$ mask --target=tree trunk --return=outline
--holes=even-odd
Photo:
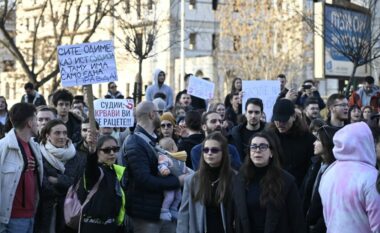
[[[142,101],[142,94],[143,96],[142,89],[142,67],[143,59],[139,59],[139,70],[136,79],[136,83],[134,93],[135,91],[135,99],[136,105]]]
[[[354,63],[353,70],[349,79],[349,81],[346,88],[345,93],[346,98],[350,98],[349,97],[351,93],[350,91],[352,84],[354,88],[353,90],[355,90],[357,86],[357,81],[355,77],[355,74],[357,69],[357,65],[358,64]]]

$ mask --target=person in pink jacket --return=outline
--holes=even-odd
[[[333,151],[336,161],[327,169],[322,177],[319,190],[323,206],[323,213],[327,228],[327,232],[336,233],[336,232],[355,233],[380,233],[380,195],[376,189],[376,181],[378,173],[375,167],[376,161],[376,156],[374,140],[370,129],[365,122],[360,122],[347,125],[336,133],[333,138],[334,146]]]

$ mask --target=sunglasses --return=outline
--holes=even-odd
[[[167,124],[163,123],[161,124],[161,128],[167,128],[165,127],[170,128],[173,126],[171,123],[165,123]]]
[[[253,151],[257,151],[255,150],[259,149],[259,151],[264,151],[268,149],[269,147],[269,145],[267,144],[262,143],[260,144],[254,144],[250,145],[250,149]]]
[[[117,86],[110,86],[111,89],[117,88]]]
[[[107,154],[111,153],[112,150],[115,154],[116,153],[119,152],[120,148],[121,147],[115,146],[117,147],[112,147],[100,148],[99,150]]]
[[[222,150],[216,147],[212,147],[210,148],[206,147],[202,149],[203,152],[207,154],[210,152],[213,154],[214,154],[218,153]]]

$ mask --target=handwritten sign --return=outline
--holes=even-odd
[[[94,111],[95,119],[98,123],[100,127],[129,127],[133,126],[134,122],[134,117],[133,113],[134,105],[133,100],[129,99],[98,99],[94,101]]]
[[[242,81],[242,90],[244,94],[242,100],[243,112],[245,112],[245,104],[249,98],[260,98],[263,102],[264,108],[264,112],[266,116],[266,120],[269,121],[271,120],[273,111],[273,107],[280,92],[280,82],[276,80],[271,81],[267,80],[260,80],[256,81]]]
[[[93,43],[87,43],[72,45],[68,45],[58,46],[58,58],[60,70],[62,84],[64,87],[77,86],[106,82],[117,81],[117,73],[115,61],[113,42],[111,41],[101,41]]]
[[[189,79],[189,84],[187,89],[187,93],[194,96],[207,100],[210,99],[212,99],[214,95],[214,91],[215,85],[214,83],[206,80],[204,80],[195,76],[191,76]]]

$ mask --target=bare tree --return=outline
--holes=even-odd
[[[138,0],[134,1],[125,1],[121,4],[120,11],[115,11],[114,16],[121,31],[121,34],[113,34],[123,45],[128,54],[134,59],[138,61],[138,74],[137,72],[134,88],[134,93],[133,93],[135,101],[141,102],[143,94],[142,89],[142,77],[143,61],[169,49],[176,44],[179,43],[179,40],[170,41],[169,45],[159,50],[154,48],[160,38],[177,32],[179,28],[176,22],[168,29],[163,29],[162,23],[166,20],[170,20],[170,18],[166,19],[161,16],[162,12],[158,12],[158,8],[159,0],[149,0],[143,3]],[[170,5],[170,9],[177,5],[177,1],[171,1]]]
[[[348,98],[350,94],[351,88],[356,89],[358,84],[356,74],[359,67],[370,63],[380,57],[380,23],[376,22],[379,12],[377,12],[379,1],[377,0],[363,0],[361,6],[356,5],[346,1],[336,1],[335,3],[334,14],[321,20],[317,16],[301,14],[314,33],[321,37],[327,45],[331,47],[330,54],[334,54],[344,56],[348,61],[352,62],[353,67],[348,84],[346,87],[345,94]],[[324,24],[319,23],[317,21],[324,22]]]
[[[64,44],[83,43],[88,42],[100,26],[106,16],[111,16],[114,9],[122,0],[73,0],[67,1],[39,0],[33,7],[25,5],[33,3],[31,1],[11,0],[1,0],[5,3],[0,5],[0,31],[4,36],[0,43],[12,54],[19,64],[23,72],[29,80],[37,89],[50,80],[54,78],[52,89],[56,89],[60,82],[57,76],[59,73],[59,68],[57,58],[57,46]],[[17,16],[16,21],[27,20],[24,24],[17,23],[18,27],[16,32],[17,38],[17,44],[13,35],[7,31],[6,26],[7,21],[12,20],[11,16],[16,10],[19,14],[25,6],[31,8],[28,13],[32,18],[23,18],[23,15]],[[25,40],[19,42],[19,37],[25,37]],[[33,20],[33,23],[29,22]]]
[[[302,21],[302,17],[292,11],[290,6],[285,5],[284,1],[273,1],[269,0],[261,1],[251,1],[236,0],[232,1],[226,1],[222,4],[218,5],[217,17],[220,22],[220,37],[219,35],[220,46],[216,51],[216,57],[218,64],[219,70],[224,70],[225,74],[234,74],[248,80],[253,79],[266,79],[268,80],[276,78],[279,73],[286,73],[290,79],[295,78],[302,77],[305,70],[305,63],[311,63],[312,57],[308,57],[304,56],[304,51],[310,50],[312,41],[305,40],[307,31],[307,27]]]

